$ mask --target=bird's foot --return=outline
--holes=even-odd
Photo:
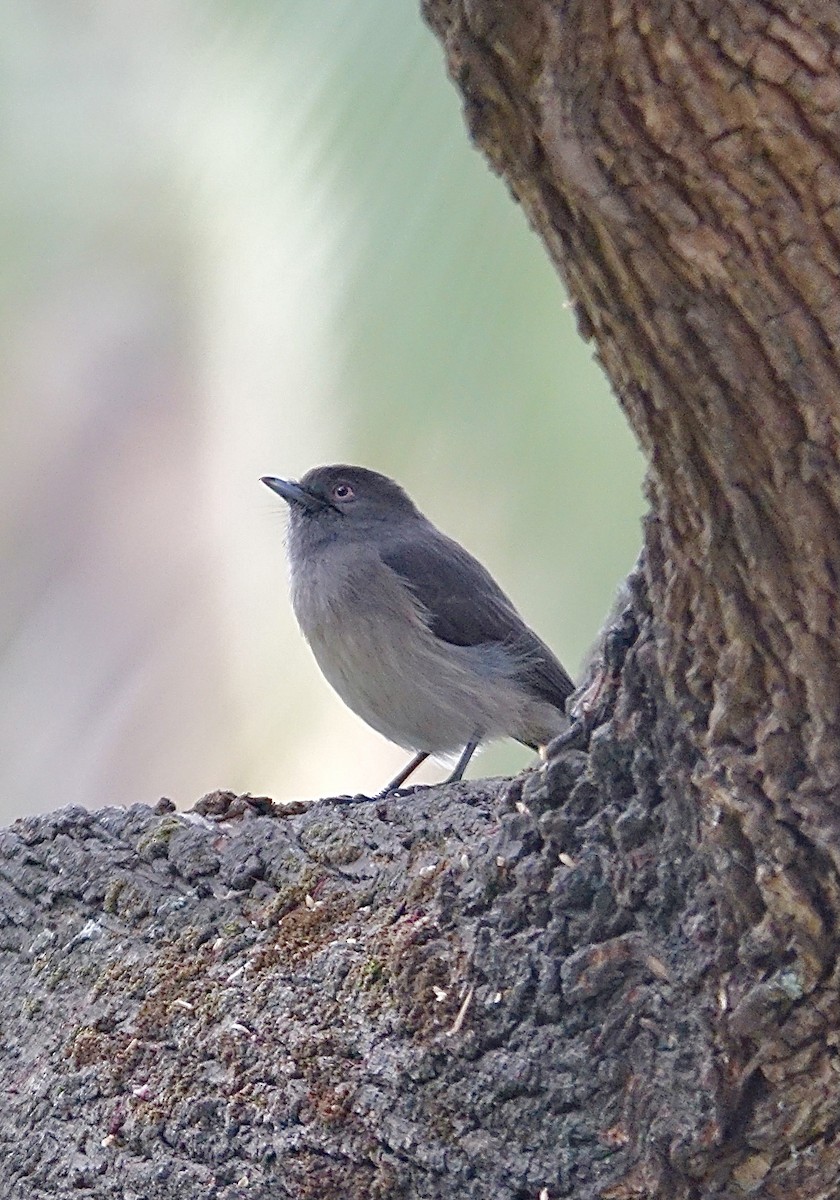
[[[394,798],[402,798],[410,796],[420,791],[426,790],[431,785],[427,784],[415,784],[404,787],[396,787],[390,786],[383,789],[372,798],[378,801]]]

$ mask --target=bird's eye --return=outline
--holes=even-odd
[[[347,501],[354,498],[354,489],[348,484],[343,482],[335,485],[332,492],[334,500],[343,501]]]

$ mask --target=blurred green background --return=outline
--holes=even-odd
[[[604,380],[578,336],[563,292],[523,215],[468,141],[440,49],[412,4],[299,0],[248,3],[7,0],[0,15],[0,94],[4,169],[0,178],[3,430],[0,614],[0,819],[68,803],[123,804],[168,795],[184,806],[215,786],[288,797],[377,789],[406,760],[333,697],[293,624],[286,591],[281,503],[256,481],[264,473],[293,476],[328,460],[363,463],[397,477],[429,516],[482,559],[574,675],[640,545],[642,463]],[[470,774],[509,772],[531,760],[523,748],[499,745],[475,762]]]

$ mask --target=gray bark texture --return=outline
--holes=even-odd
[[[840,690],[838,618],[840,371],[840,9],[832,2],[592,0],[425,0],[475,140],[509,185],[557,266],[650,463],[644,553],[581,696],[575,737],[553,746],[546,765],[515,780],[458,784],[369,804],[323,802],[300,811],[218,793],[188,815],[153,809],[60,812],[19,822],[0,838],[0,1174],[9,1197],[413,1198],[449,1200],[815,1199],[840,1196],[840,961]]]

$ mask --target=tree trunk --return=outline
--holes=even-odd
[[[493,1200],[761,1197],[797,1200],[840,1195],[838,884],[838,425],[840,306],[840,10],[834,4],[499,0],[426,0],[426,15],[443,42],[474,138],[509,184],[559,269],[650,462],[645,552],[581,703],[577,742],[557,743],[545,768],[510,783],[457,784],[377,804],[323,804],[283,815],[221,796],[191,819],[152,809],[62,814],[20,822],[0,840],[0,1079],[8,1099],[0,1130],[0,1171],[11,1196],[394,1197]]]
[[[681,859],[690,854],[693,869],[682,879],[670,923],[650,930],[657,943],[675,937],[665,958],[684,1028],[671,1046],[661,1017],[626,1043],[607,1034],[611,1060],[632,1080],[632,1117],[620,1124],[634,1149],[603,1194],[663,1196],[748,1191],[787,1198],[837,1195],[840,1164],[836,1107],[838,840],[840,680],[837,633],[838,509],[840,142],[840,12],[834,4],[704,0],[692,3],[454,3],[427,0],[426,13],[442,40],[475,138],[520,201],[559,269],[650,462],[644,576],[651,609],[651,653],[667,707],[659,709],[646,753],[668,809],[676,803],[688,821]],[[633,1067],[639,1041],[659,1037],[658,1059],[681,1058],[707,1105],[689,1118],[677,1092],[662,1089],[653,1063],[642,1076]],[[698,940],[708,947],[705,968],[695,971]],[[659,871],[683,873],[682,864],[660,861]],[[653,1145],[650,1120],[661,1130]]]

